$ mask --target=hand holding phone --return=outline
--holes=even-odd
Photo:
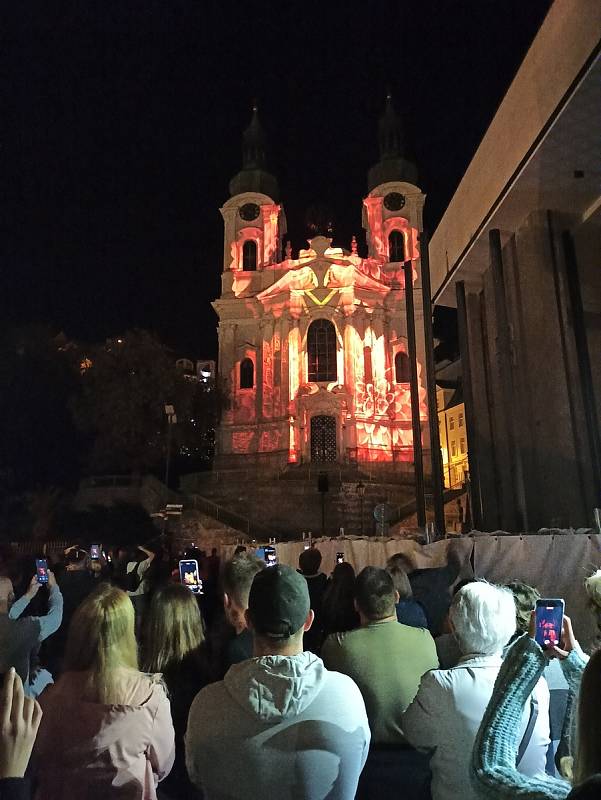
[[[179,572],[181,584],[189,588],[194,594],[203,594],[203,584],[199,574],[199,570],[198,561],[195,559],[184,559],[179,561]]]
[[[564,611],[564,600],[557,598],[542,598],[537,601],[535,611],[535,640],[543,649],[558,648],[560,644],[562,635]]]
[[[342,552],[337,552],[336,555],[336,564],[340,564],[344,563],[344,553]]]
[[[101,558],[102,548],[100,544],[91,544],[90,549],[90,558],[94,560]]]
[[[37,580],[39,584],[47,584],[49,580],[48,569],[48,561],[44,558],[42,559],[36,559],[36,570]]]

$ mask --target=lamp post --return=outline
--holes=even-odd
[[[167,506],[169,498],[169,487],[168,483],[169,479],[171,453],[172,437],[172,426],[177,423],[177,418],[173,404],[164,404],[164,411],[167,418],[168,427],[167,444],[167,449],[165,469],[165,505],[163,517],[163,528],[162,532],[164,541],[165,538],[167,517]]]
[[[364,497],[366,488],[363,482],[360,480],[356,487],[356,491],[359,496],[360,502],[360,527],[361,535],[365,534],[364,533]]]

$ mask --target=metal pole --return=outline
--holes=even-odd
[[[460,281],[455,284],[456,291],[458,324],[458,333],[461,362],[463,395],[465,408],[465,419],[468,437],[470,468],[469,493],[470,512],[473,525],[476,529],[481,530],[483,522],[483,506],[480,485],[479,461],[480,455],[476,431],[472,379],[471,375],[472,367],[469,345],[465,284]]]
[[[427,392],[431,453],[434,510],[436,530],[438,536],[445,536],[444,492],[444,486],[437,403],[434,358],[430,270],[429,263],[428,236],[426,232],[422,231],[419,236],[420,246],[421,276],[423,303]]]
[[[418,384],[414,305],[413,294],[413,263],[409,260],[404,262],[404,276],[407,322],[407,332],[410,367],[410,389],[414,460],[416,492],[416,501],[417,523],[419,527],[424,527],[426,522],[424,484],[422,438]]]
[[[361,534],[363,537],[364,533],[364,498],[362,495],[360,498],[360,510],[361,530]]]
[[[325,535],[325,492],[321,492],[322,507],[321,522],[321,536],[324,537]]]

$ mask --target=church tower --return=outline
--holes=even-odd
[[[400,123],[389,100],[379,128],[381,160],[369,171],[369,193],[362,206],[368,244],[367,257],[359,256],[355,239],[347,249],[335,246],[329,236],[315,235],[296,256],[288,245],[283,255],[279,248],[287,227],[275,177],[267,171],[266,146],[256,107],[243,139],[243,169],[230,181],[230,198],[221,209],[224,222],[224,256],[221,297],[212,304],[219,317],[219,376],[229,399],[218,431],[216,467],[254,467],[272,470],[304,463],[370,464],[372,469],[410,470],[413,454],[403,263],[409,259],[414,265],[414,282],[420,278],[418,241],[424,197],[415,184],[415,167],[403,158]],[[420,388],[420,414],[426,420],[425,391]]]

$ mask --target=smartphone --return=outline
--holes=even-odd
[[[203,594],[203,584],[199,572],[198,561],[194,559],[179,560],[179,570],[180,580],[182,584],[190,589],[194,594]]]
[[[36,567],[37,579],[38,583],[43,584],[48,584],[48,566],[47,559],[36,559]]]
[[[277,565],[278,561],[275,547],[269,545],[264,548],[266,566],[271,567]]]
[[[265,552],[266,548],[264,547],[257,547],[255,551],[255,556],[260,559],[265,561],[266,559]]]
[[[564,599],[558,599],[542,598],[537,601],[535,612],[535,639],[542,648],[546,648],[550,645],[559,645],[561,637],[562,626],[564,610]]]
[[[100,544],[91,544],[90,549],[90,558],[93,559],[99,559],[101,556],[101,549],[102,549]]]
[[[304,550],[308,550],[312,547],[311,546],[309,543],[305,543],[304,546]]]
[[[337,552],[336,555],[336,562],[337,564],[341,564],[344,563],[344,553],[342,552]]]

